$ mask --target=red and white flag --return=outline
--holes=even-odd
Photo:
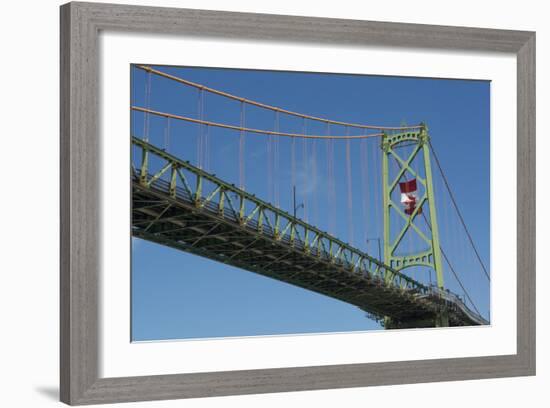
[[[401,202],[404,207],[404,212],[409,215],[413,213],[418,203],[417,186],[416,178],[411,180],[404,182],[399,183],[401,194]],[[417,213],[421,214],[423,208],[419,208]]]

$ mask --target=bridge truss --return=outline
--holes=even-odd
[[[132,232],[134,236],[231,265],[317,292],[357,306],[387,327],[430,327],[441,321],[439,317],[444,312],[448,319],[445,325],[457,326],[488,324],[483,317],[469,309],[458,296],[440,288],[422,284],[390,266],[243,190],[136,137],[132,137],[135,155],[132,166]]]

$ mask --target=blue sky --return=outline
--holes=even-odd
[[[489,269],[489,152],[490,82],[478,81],[200,68],[158,67],[164,71],[189,80],[260,102],[311,115],[349,122],[392,126],[424,122],[428,125],[433,144],[484,263]],[[380,329],[379,325],[354,306],[250,272],[137,239],[132,239],[132,340],[151,340],[327,332]],[[382,237],[381,154],[378,139],[350,142],[352,201],[348,202],[345,141],[335,141],[333,150],[327,150],[327,141],[294,141],[294,165],[292,161],[292,139],[283,138],[269,142],[265,136],[246,134],[244,159],[246,190],[292,213],[292,184],[297,185],[297,201],[305,206],[298,210],[298,216],[373,255],[378,256],[377,243],[365,239]],[[197,142],[201,131],[204,141],[206,130],[194,124],[171,120],[168,129],[166,119],[152,117],[145,131],[143,114],[132,113],[132,132],[139,138],[148,133],[150,141],[183,159],[199,164],[226,181],[239,184],[239,134],[235,131],[211,128],[208,132],[208,147],[198,156]],[[476,306],[485,317],[489,317],[489,285],[459,223],[432,157],[441,244]],[[151,75],[149,102],[146,97],[147,77],[144,71],[132,68],[132,104],[184,116],[199,118],[199,92],[195,89]],[[246,127],[301,133],[304,125],[301,120],[280,115],[278,121],[273,113],[246,106],[245,112]],[[241,112],[240,103],[207,94],[203,101],[202,119],[239,125]],[[349,129],[306,122],[307,134],[344,135]],[[327,163],[330,156],[334,162],[335,195],[327,194]],[[464,293],[445,264],[445,286],[459,295]],[[435,278],[426,271],[417,268],[406,271],[424,283]],[[413,249],[420,244],[407,236],[402,250]],[[278,150],[278,170],[273,164],[275,145]]]

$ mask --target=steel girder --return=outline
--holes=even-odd
[[[453,308],[452,304],[437,291],[418,282],[324,232],[236,187],[137,138],[133,138],[131,142],[141,150],[141,166],[132,168],[132,232],[134,236],[221,262],[270,277],[356,305],[378,321],[388,316],[395,327],[414,321],[433,321],[443,308],[451,310],[449,321],[453,325],[483,324],[481,320],[473,319],[459,307]],[[154,172],[149,166],[150,155],[154,155],[159,164]]]

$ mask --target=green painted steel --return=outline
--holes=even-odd
[[[376,276],[384,277],[388,282],[403,288],[415,288],[420,291],[427,290],[426,286],[395,270],[391,271],[382,262],[326,233],[280,209],[233,185],[226,182],[187,162],[183,161],[148,143],[138,138],[132,138],[132,143],[142,149],[142,159],[139,174],[140,183],[145,187],[149,187],[159,180],[166,174],[171,174],[170,181],[170,191],[176,191],[177,179],[173,174],[178,174],[182,188],[192,198],[196,208],[202,208],[216,201],[219,213],[230,212],[236,215],[241,226],[249,226],[254,225],[260,233],[267,228],[272,232],[276,240],[287,239],[296,246],[300,239],[304,252],[328,255],[333,263],[345,263],[358,273],[366,273]],[[160,169],[151,172],[148,158],[152,154],[165,161]],[[206,184],[210,186],[209,190],[205,190]],[[194,183],[188,182],[192,176]],[[389,274],[391,279],[386,279]]]
[[[450,310],[450,325],[486,324],[483,318],[474,314],[454,295],[423,284],[385,263],[239,188],[143,140],[133,137],[132,182],[132,232],[134,236],[206,257],[306,288],[356,305],[379,321],[390,315],[392,327],[402,327],[409,321],[434,322],[442,308]],[[139,163],[140,169],[133,163]]]
[[[424,124],[419,130],[402,133],[383,134],[381,147],[383,151],[382,169],[383,177],[384,257],[384,263],[399,271],[412,266],[421,266],[431,268],[436,271],[437,286],[443,290],[444,284],[437,217],[429,150],[429,136],[427,128]],[[419,197],[415,210],[409,215],[405,214],[400,205],[392,200],[392,194],[398,186],[400,181],[408,175],[412,176],[423,189],[423,194]],[[397,255],[406,234],[412,231],[428,246],[428,250],[409,253],[405,255]],[[429,221],[431,236],[426,236],[417,223],[420,211],[427,204],[429,208]],[[404,220],[405,224],[397,234],[391,234],[392,214],[395,214]],[[404,143],[415,146],[406,158],[401,157],[397,150]],[[394,178],[390,181],[390,160],[394,160],[398,165],[398,171]],[[413,163],[419,161],[423,164],[425,177],[421,176],[413,167]],[[421,153],[423,160],[417,159]],[[425,211],[422,216],[425,217]]]

